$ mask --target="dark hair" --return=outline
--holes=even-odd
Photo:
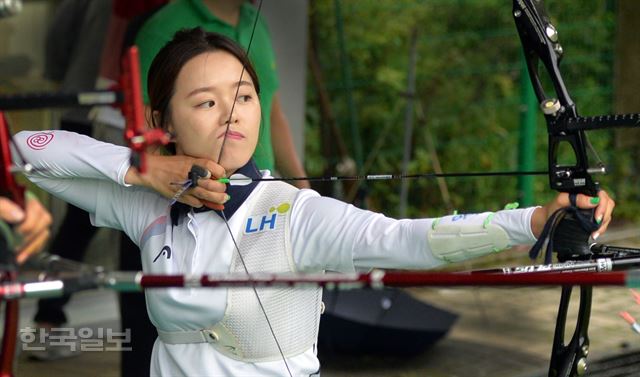
[[[205,31],[199,27],[191,29],[183,29],[177,32],[174,36],[158,53],[152,62],[148,75],[148,85],[149,103],[152,113],[159,112],[158,120],[152,114],[150,123],[154,128],[165,128],[170,115],[169,104],[175,90],[175,82],[182,67],[191,59],[203,53],[221,50],[228,52],[237,58],[244,67],[245,71],[249,74],[254,84],[257,93],[259,94],[259,83],[257,75],[244,49],[228,38],[219,34]]]

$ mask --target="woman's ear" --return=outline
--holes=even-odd
[[[159,111],[155,110],[151,112],[152,120],[151,125],[153,125],[158,128],[163,128],[162,119]],[[172,130],[170,129],[166,130],[171,133],[172,133]],[[168,126],[171,127],[173,127],[169,124]]]
[[[171,121],[167,121],[169,122],[166,122],[166,132],[170,134],[172,140],[175,140],[176,135],[175,133],[175,129]]]
[[[145,104],[144,107],[144,117],[146,124],[147,128],[153,128],[155,124],[157,124],[152,117],[152,111],[150,106]]]
[[[171,121],[169,120],[170,121],[166,122],[166,130],[165,130],[170,136],[170,143],[175,144],[176,140],[176,136],[175,129]],[[174,148],[175,150],[175,145]]]

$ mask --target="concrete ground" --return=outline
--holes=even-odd
[[[322,377],[363,376],[442,376],[455,377],[460,376],[527,377],[546,375],[560,293],[560,288],[501,288],[441,289],[409,289],[412,295],[431,304],[458,314],[459,318],[447,337],[419,356],[411,358],[379,357],[349,357],[333,356],[322,359]],[[640,349],[640,335],[631,331],[629,327],[617,314],[624,310],[640,318],[640,307],[633,300],[627,288],[595,288],[589,334],[591,342],[589,360],[593,361],[615,355]],[[75,358],[51,362],[37,362],[29,360],[24,353],[19,356],[17,376],[119,376],[119,353],[104,352],[86,352]],[[68,307],[71,325],[77,328],[102,327],[118,331],[117,304],[114,292],[94,291],[75,295]],[[621,229],[609,232],[609,238],[604,240],[620,246],[640,246],[637,229]],[[521,256],[523,252],[516,250],[501,254],[500,260],[484,261],[465,266],[464,269],[477,267],[485,264],[512,265],[526,262]],[[22,304],[21,328],[28,326],[35,309],[35,302],[26,299]]]

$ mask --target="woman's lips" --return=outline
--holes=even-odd
[[[240,140],[245,138],[243,134],[239,132],[228,130],[227,132],[223,133],[218,137],[219,139],[225,137],[225,134],[227,139],[231,139]]]

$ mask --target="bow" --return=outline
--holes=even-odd
[[[638,126],[640,119],[640,114],[612,115],[589,117],[580,117],[564,83],[559,66],[563,53],[555,26],[551,23],[541,0],[513,0],[513,15],[524,52],[531,81],[546,121],[548,136],[548,174],[550,187],[555,190],[572,194],[582,193],[591,196],[596,196],[600,186],[591,174],[607,172],[604,166],[599,160],[595,167],[590,166],[587,151],[595,152],[584,131],[605,128]],[[580,301],[574,334],[566,345],[564,338],[568,308],[571,297],[572,286],[563,285],[555,330],[549,372],[549,376],[575,376],[585,374],[587,366],[586,358],[589,350],[588,329],[592,296],[592,286],[580,285]],[[549,243],[553,245],[559,260],[591,259],[595,254],[588,248],[589,234],[598,226],[593,221],[593,212],[574,209],[571,214],[558,218],[552,217],[547,225],[550,231]],[[575,164],[563,165],[558,162],[559,148],[569,145],[575,157]],[[545,90],[539,75],[540,66],[545,70],[553,86],[553,92],[550,96]]]
[[[119,106],[126,120],[124,136],[131,150],[131,165],[135,167],[143,174],[146,170],[145,150],[151,145],[169,143],[169,135],[158,129],[146,130],[144,118],[144,108],[142,103],[140,73],[137,47],[131,47],[122,59],[122,73],[117,87],[108,91],[94,91],[75,93],[45,93],[0,97],[0,109],[28,109],[50,107],[87,106],[111,104]],[[12,139],[4,113],[0,112],[0,165],[3,169],[0,173],[0,195],[8,197],[24,209],[25,205],[24,188],[17,183],[13,175],[17,171],[30,171],[32,166],[22,159],[18,146],[14,144],[17,155],[21,157],[23,164],[22,170],[14,166],[11,153]],[[7,299],[6,304],[6,311],[0,363],[0,377],[12,376],[18,326],[18,299]],[[13,251],[7,240],[1,240],[7,243],[0,252],[0,283],[16,282],[17,270]]]
[[[0,167],[3,169],[0,173],[0,185],[1,195],[9,198],[24,209],[25,207],[25,192],[23,187],[17,183],[13,175],[15,169],[12,161],[10,144],[11,140],[7,122],[4,113],[0,111]],[[13,375],[13,361],[15,353],[19,316],[19,303],[17,299],[10,299],[5,301],[5,311],[4,334],[2,340],[0,363],[0,376],[5,377],[9,377]],[[9,239],[2,239],[0,247],[0,282],[5,283],[15,282],[17,279],[17,268],[13,246]]]

